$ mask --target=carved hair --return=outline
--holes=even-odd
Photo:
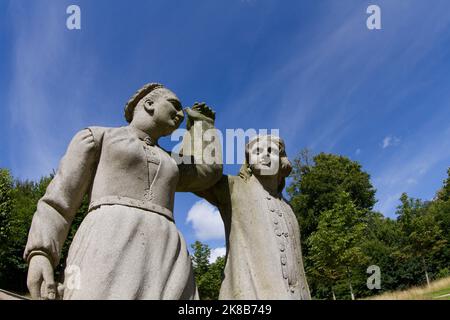
[[[285,180],[289,175],[292,169],[292,165],[288,159],[285,149],[285,143],[280,137],[271,135],[261,135],[263,136],[258,136],[252,139],[246,144],[245,149],[245,161],[240,170],[239,176],[246,181],[251,177],[253,173],[251,168],[249,164],[249,149],[255,142],[259,140],[266,139],[278,142],[280,162],[279,165],[280,165],[278,173],[279,177],[278,192],[281,193],[285,186]]]
[[[148,83],[138,90],[129,100],[126,104],[124,112],[125,118],[129,124],[132,120],[133,119],[134,111],[138,103],[146,96],[151,92],[157,89],[161,89],[165,88],[162,84],[156,83]]]

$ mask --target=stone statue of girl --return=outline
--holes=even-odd
[[[278,137],[269,135],[267,136],[258,136],[248,142],[245,149],[245,161],[238,176],[225,175],[212,187],[196,193],[218,207],[224,223],[227,249],[225,271],[225,276],[221,286],[219,299],[310,299],[310,294],[303,266],[299,226],[291,207],[283,197],[282,192],[285,185],[285,180],[292,168],[286,155],[284,141]]]

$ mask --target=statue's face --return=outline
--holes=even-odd
[[[280,162],[278,141],[269,137],[264,137],[251,145],[249,149],[249,165],[252,170],[253,174],[258,175],[277,175],[279,170],[279,162]]]
[[[169,135],[178,128],[184,119],[184,115],[181,103],[174,93],[169,90],[165,89],[157,89],[161,91],[157,98],[152,102],[151,107],[153,110],[153,114],[152,118],[158,128],[162,132],[163,136]]]

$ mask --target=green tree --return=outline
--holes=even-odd
[[[192,258],[194,269],[194,274],[196,278],[196,279],[201,277],[202,276],[208,271],[209,265],[209,260],[211,252],[211,251],[208,245],[204,244],[199,241],[195,241],[195,243],[191,245],[191,247],[194,251]]]
[[[406,234],[410,234],[413,230],[413,219],[424,211],[426,210],[425,204],[419,199],[409,198],[406,193],[402,193],[400,200],[401,204],[397,208],[396,213],[398,218],[397,218],[403,230]]]
[[[320,216],[324,211],[332,209],[338,199],[340,192],[347,192],[356,208],[368,212],[372,209],[375,203],[375,190],[371,183],[369,174],[363,171],[360,164],[345,157],[337,155],[321,153],[312,158],[308,150],[304,149],[300,154],[293,162],[292,183],[288,188],[288,192],[291,198],[291,204],[298,218],[301,230],[302,239],[305,243],[311,233],[316,230]]]
[[[2,283],[1,279],[3,279],[6,271],[6,266],[5,262],[9,252],[8,247],[8,239],[10,232],[10,219],[11,213],[13,206],[12,191],[13,183],[11,175],[7,169],[0,169],[0,283]]]
[[[430,209],[431,203],[425,203],[418,199],[409,198],[405,192],[400,196],[401,205],[398,206],[397,212],[399,225],[404,234],[403,238],[401,251],[403,256],[409,256],[420,261],[425,277],[427,284],[430,284],[428,269],[429,260],[432,260],[434,255],[446,247],[447,242],[443,234],[440,223]]]
[[[314,263],[309,256],[309,247],[307,243],[311,234],[317,230],[319,220],[324,211],[332,210],[342,192],[347,192],[355,207],[368,215],[375,204],[375,190],[371,184],[369,174],[363,171],[359,163],[342,156],[331,154],[321,153],[313,157],[308,149],[303,149],[293,161],[292,182],[287,190],[290,197],[290,202],[297,217],[300,226],[303,254],[309,285],[313,296],[317,298],[326,297],[330,286],[328,278],[324,278],[321,272],[314,274]]]
[[[356,273],[357,280],[356,291],[360,296],[367,296],[386,291],[394,290],[397,288],[398,280],[399,263],[396,254],[399,240],[402,234],[399,228],[397,221],[383,216],[383,214],[376,212],[370,212],[367,218],[367,231],[362,245],[364,253],[367,257],[367,263],[365,268],[360,268]],[[371,290],[368,289],[366,283],[368,275],[366,272],[368,266],[375,265],[379,267],[381,271],[381,288],[378,290],[375,289]]]
[[[198,241],[191,245],[191,247],[194,251],[192,258],[195,278],[199,294],[201,300],[214,300],[218,299],[221,285],[223,278],[223,272],[225,264],[225,257],[219,257],[215,262],[211,263],[209,261],[211,253],[209,246]]]
[[[1,239],[0,246],[1,263],[0,280],[0,286],[6,289],[22,293],[27,292],[26,283],[27,265],[23,258],[23,254],[26,244],[33,215],[36,211],[38,201],[44,195],[46,190],[54,175],[54,174],[42,178],[37,182],[16,180],[12,182],[12,178],[6,170],[1,170],[0,175],[0,208],[10,208],[0,211],[5,212],[10,211],[7,215],[2,214],[0,217],[7,217],[4,219],[0,218],[0,226],[7,226],[0,234]],[[57,281],[63,281],[63,271],[65,267],[65,260],[72,240],[78,228],[88,211],[88,197],[86,196],[83,201],[73,222],[66,241],[62,249],[61,256],[61,261],[56,270]],[[7,184],[11,187],[6,188]]]
[[[202,300],[217,300],[219,297],[220,289],[223,278],[223,272],[225,264],[225,257],[218,257],[216,261],[210,264],[206,273],[201,276],[197,284],[199,289],[199,294]]]
[[[425,213],[414,218],[412,222],[414,231],[412,231],[408,238],[410,249],[414,255],[421,258],[422,264],[428,286],[430,285],[430,281],[428,273],[428,259],[445,247],[447,241],[443,239],[442,232],[439,225],[436,221],[434,216],[428,213]]]
[[[444,180],[443,187],[437,192],[436,199],[443,202],[447,202],[450,201],[450,166],[447,171],[447,178]]]
[[[447,172],[447,178],[443,181],[443,186],[437,193],[434,201],[432,201],[428,210],[435,218],[439,224],[443,233],[444,238],[446,239],[447,243],[450,243],[450,167]]]
[[[367,259],[363,251],[362,245],[367,226],[365,219],[366,213],[355,205],[347,192],[341,191],[338,195],[336,202],[331,209],[325,211],[320,215],[317,229],[309,238],[307,242],[310,254],[310,258],[313,264],[309,266],[309,270],[312,275],[321,275],[321,278],[326,278],[328,283],[335,283],[339,280],[347,278],[351,296],[354,300],[354,295],[352,285],[352,271],[355,267],[363,264]],[[333,287],[331,289],[334,299],[335,295]]]
[[[436,224],[440,227],[442,240],[445,240],[445,244],[442,249],[435,253],[428,262],[428,266],[433,274],[437,277],[441,277],[450,276],[449,264],[450,258],[450,200],[444,201],[438,198],[431,203],[428,209],[428,214],[434,218]]]
[[[2,287],[9,290],[23,293],[27,291],[26,282],[27,265],[23,258],[24,249],[27,241],[29,229],[31,225],[32,217],[36,209],[37,202],[43,195],[47,186],[51,180],[51,176],[42,178],[38,183],[30,181],[14,181],[11,194],[13,201],[13,206],[9,220],[9,233],[7,242],[8,250],[8,254],[4,262],[6,265],[6,271],[2,280]]]

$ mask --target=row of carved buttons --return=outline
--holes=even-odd
[[[282,270],[283,278],[287,280],[288,279],[287,262],[287,257],[285,253],[286,247],[286,246],[282,241],[279,245],[279,248],[281,252],[280,257],[280,261],[282,266]],[[280,227],[279,224],[279,220],[275,217],[274,216],[273,220],[275,227],[274,231],[275,231],[276,236],[281,237],[283,234],[287,239],[289,235],[288,232],[282,232]],[[281,210],[273,208],[268,202],[269,211],[272,213],[277,213],[278,217],[282,217],[283,216],[283,212]],[[271,196],[267,196],[265,200],[272,200]],[[284,238],[279,240],[284,241]],[[291,292],[294,292],[293,289],[291,289]]]
[[[289,290],[291,293],[295,293],[295,287],[290,283],[289,282],[288,277],[287,262],[287,258],[285,254],[283,253],[280,258],[282,268],[283,278],[288,281]]]
[[[283,215],[283,212],[282,211],[278,209],[270,208],[270,210],[269,208],[270,212],[275,213],[280,217],[284,216]]]
[[[289,237],[289,233],[287,232],[282,232],[280,228],[277,225],[274,230],[275,230],[275,233],[278,237],[285,236],[283,237],[288,238]]]

